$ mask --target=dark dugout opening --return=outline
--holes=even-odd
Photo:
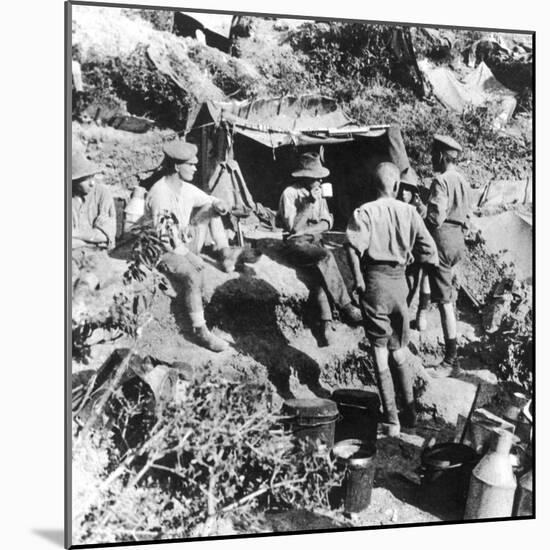
[[[308,151],[322,151],[325,166],[330,170],[330,175],[323,180],[333,184],[333,197],[327,199],[330,209],[334,216],[334,230],[344,230],[354,209],[360,205],[376,198],[373,182],[374,170],[380,162],[393,160],[389,152],[388,134],[376,138],[360,137],[355,140],[334,144],[307,146],[295,146],[289,145],[272,149],[254,140],[237,133],[234,137],[234,158],[239,164],[246,182],[254,200],[274,210],[278,209],[279,199],[283,190],[294,182],[291,173],[296,166],[300,155]]]

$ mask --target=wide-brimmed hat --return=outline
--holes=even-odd
[[[418,182],[415,174],[407,167],[401,172],[400,179],[400,184],[408,186],[417,190],[418,186]]]
[[[194,163],[198,163],[198,159],[197,154],[198,150],[197,146],[184,140],[175,140],[169,142],[164,145],[163,150],[166,156],[178,163],[189,162]]]
[[[456,140],[449,136],[439,134],[435,134],[433,140],[434,138],[434,144],[433,142],[434,147],[442,151],[447,150],[452,150],[460,152],[462,151],[462,148]]]
[[[298,168],[291,173],[293,177],[322,178],[326,177],[331,173],[328,169],[322,165],[319,154],[312,152],[301,154],[298,163]]]
[[[72,171],[72,180],[76,180],[84,178],[93,176],[100,171],[99,167],[90,161],[85,157],[83,153],[79,152],[74,152],[72,155],[71,169]]]

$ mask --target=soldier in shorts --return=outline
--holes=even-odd
[[[398,189],[400,177],[399,169],[393,163],[385,162],[377,166],[375,182],[377,187],[378,199],[363,205],[355,210],[347,229],[347,250],[356,290],[360,297],[365,332],[372,345],[380,395],[384,412],[384,421],[381,426],[388,435],[399,436],[401,426],[414,427],[416,420],[412,374],[406,350],[409,338],[409,318],[407,302],[408,288],[405,273],[406,266],[416,261],[422,264],[436,264],[438,260],[436,246],[416,208],[395,198]],[[400,423],[395,398],[395,393],[389,364],[390,356],[393,361],[405,406]]]
[[[439,258],[439,264],[430,268],[428,272],[430,283],[432,302],[438,303],[445,341],[445,355],[443,361],[435,366],[431,374],[435,377],[448,376],[458,370],[457,353],[457,330],[453,299],[453,267],[457,265],[463,256],[465,248],[463,229],[470,212],[470,187],[464,176],[456,169],[456,163],[461,147],[453,138],[441,135],[434,135],[432,154],[433,171],[439,172],[435,177],[431,186],[427,206],[426,224],[437,246]]]

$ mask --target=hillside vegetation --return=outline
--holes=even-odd
[[[409,67],[396,57],[391,47],[393,27],[355,23],[324,23],[306,22],[292,31],[274,21],[251,17],[250,37],[237,39],[231,56],[200,43],[195,39],[178,37],[167,31],[170,21],[160,20],[156,12],[145,10],[121,10],[75,6],[73,15],[75,56],[81,60],[85,91],[80,110],[92,116],[100,111],[105,117],[124,112],[152,119],[160,129],[183,130],[190,115],[202,101],[228,99],[241,100],[257,97],[318,92],[336,99],[344,110],[360,123],[371,124],[395,123],[400,125],[411,162],[421,177],[429,177],[431,136],[436,132],[451,134],[465,146],[464,169],[475,187],[480,187],[490,179],[521,179],[531,174],[532,118],[531,64],[513,60],[503,61],[502,56],[487,54],[485,60],[508,87],[518,94],[518,105],[513,118],[504,131],[495,131],[492,124],[496,114],[489,106],[471,108],[460,114],[451,111],[432,98],[420,98]],[[433,62],[456,70],[458,76],[465,66],[463,60],[465,48],[484,37],[484,33],[469,31],[445,31],[445,41],[453,47],[444,47],[420,33],[415,33],[415,51]],[[167,58],[181,85],[156,68],[148,53],[148,47],[167,53]]]

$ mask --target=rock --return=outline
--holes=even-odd
[[[459,415],[467,415],[470,409],[476,390],[476,385],[468,382],[453,378],[442,378],[440,379],[432,379],[425,387],[424,392],[417,398],[417,406],[420,411],[430,413],[434,418],[439,419],[452,424],[456,424]]]
[[[490,334],[498,330],[503,320],[510,312],[513,298],[511,293],[505,293],[499,296],[495,296],[486,306],[483,311],[483,326],[486,332]]]

